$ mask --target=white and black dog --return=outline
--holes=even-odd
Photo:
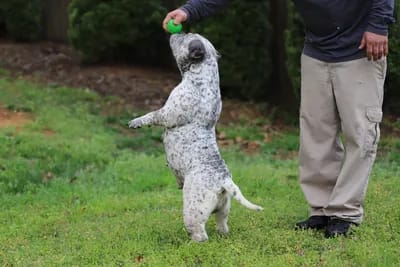
[[[210,42],[199,34],[173,34],[170,39],[170,45],[182,76],[182,81],[171,93],[166,103],[162,108],[135,119],[129,122],[129,128],[138,128],[144,126],[158,125],[165,128],[163,140],[169,166],[177,178],[178,186],[183,189],[183,214],[185,227],[191,235],[192,240],[200,242],[209,239],[205,230],[205,225],[212,212],[216,215],[217,230],[222,233],[228,233],[228,216],[230,208],[230,197],[234,198],[247,208],[255,210],[262,210],[262,208],[249,202],[242,194],[239,188],[233,181],[227,166],[221,156],[217,145],[215,127],[220,115],[222,105],[220,93],[218,65],[218,53]]]

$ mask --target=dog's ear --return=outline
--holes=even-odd
[[[194,63],[198,63],[202,61],[205,57],[206,51],[205,47],[201,41],[199,40],[194,40],[189,43],[189,60]]]

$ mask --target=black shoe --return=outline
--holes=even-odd
[[[327,227],[325,231],[325,237],[328,238],[334,238],[340,236],[346,236],[348,233],[353,223],[349,222],[339,219],[331,219],[329,222]]]
[[[295,229],[298,230],[317,229],[321,229],[325,228],[328,224],[329,220],[329,217],[327,216],[312,216],[307,219],[307,220],[299,222],[295,224]]]

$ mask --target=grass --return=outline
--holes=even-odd
[[[118,99],[102,98],[91,91],[59,87],[43,87],[21,80],[14,80],[2,77],[0,81],[0,103],[10,111],[26,111],[33,120],[22,127],[11,126],[0,129],[0,265],[5,266],[399,266],[400,224],[400,185],[400,139],[395,136],[384,136],[381,143],[381,152],[372,174],[365,205],[365,221],[350,237],[327,240],[323,238],[323,233],[311,231],[297,232],[293,230],[293,223],[308,216],[308,209],[297,180],[297,158],[285,156],[292,155],[298,148],[298,134],[295,129],[281,130],[273,134],[268,142],[263,142],[263,130],[250,122],[238,125],[220,125],[219,130],[225,132],[227,138],[240,138],[261,143],[257,154],[246,155],[238,144],[222,149],[223,156],[246,197],[266,209],[262,212],[251,212],[233,201],[229,224],[231,229],[229,236],[219,236],[215,229],[215,221],[212,217],[207,225],[210,241],[200,244],[191,242],[183,228],[181,192],[176,189],[175,179],[165,164],[165,157],[160,140],[161,130],[150,128],[133,131],[126,130],[126,123],[136,112],[118,106]]]

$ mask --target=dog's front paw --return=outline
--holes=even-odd
[[[130,121],[129,124],[129,128],[138,129],[136,128],[141,128],[143,123],[142,124],[142,120],[140,119],[134,119]]]

